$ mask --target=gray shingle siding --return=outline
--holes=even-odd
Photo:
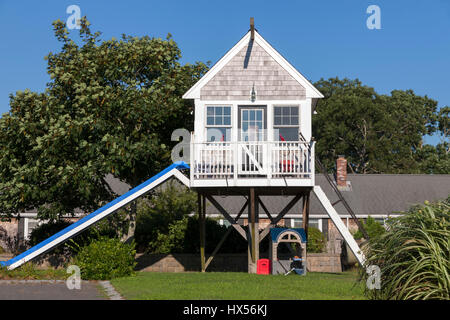
[[[262,100],[301,100],[305,99],[305,88],[302,86],[285,70],[260,46],[255,42],[248,55],[248,45],[241,49],[201,90],[201,100],[249,100],[253,84],[257,93],[257,99]]]

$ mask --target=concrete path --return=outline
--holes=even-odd
[[[0,300],[102,300],[109,299],[109,293],[104,290],[102,285],[98,282],[94,281],[82,281],[80,290],[76,289],[69,290],[66,285],[66,281],[60,280],[0,280]]]

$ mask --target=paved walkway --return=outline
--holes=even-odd
[[[0,300],[104,300],[113,297],[108,297],[109,293],[104,289],[102,283],[93,281],[82,281],[81,288],[80,290],[75,289],[69,290],[66,285],[65,281],[43,280],[0,280]]]

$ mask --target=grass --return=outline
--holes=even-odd
[[[346,272],[338,274],[326,273],[309,273],[305,276],[291,275],[286,276],[282,275],[271,276],[242,273],[166,273],[138,272],[135,276],[110,280],[119,293],[127,299],[142,300],[157,300],[161,299],[174,300],[215,300],[293,300],[357,300],[364,299],[363,292],[363,285],[356,282],[357,272]]]
[[[33,263],[27,263],[16,269],[12,270],[8,270],[4,267],[0,268],[0,280],[63,280],[67,279],[70,274],[66,273],[66,269],[54,269],[50,268],[41,270],[36,268]]]

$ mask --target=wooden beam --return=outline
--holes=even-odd
[[[212,196],[208,195],[206,195],[206,197],[219,211],[230,223],[241,235],[246,241],[248,239],[244,230],[226,211]]]
[[[255,190],[254,188],[250,188],[250,196],[249,200],[250,204],[249,209],[250,217],[250,221],[249,228],[250,226],[251,243],[249,243],[251,250],[251,257],[252,263],[256,263],[256,240],[255,242],[256,234],[255,225],[256,219],[255,215],[256,211],[255,207],[257,203],[256,204],[255,194]]]
[[[229,227],[227,231],[218,244],[214,250],[211,255],[206,262],[205,269],[207,268],[219,250],[220,248],[223,244],[226,239],[231,232],[233,228]]]
[[[230,227],[222,238],[219,242],[218,244],[211,255],[206,262],[205,269],[207,268],[217,253],[220,248],[223,244],[226,239],[231,232],[233,228]],[[248,200],[246,198],[246,201],[244,205],[234,220],[236,223],[244,211],[248,204]]]
[[[198,207],[199,219],[200,241],[200,250],[201,268],[201,272],[205,272],[206,268],[205,257],[205,218],[204,214],[205,210],[204,205],[205,207],[205,198],[203,194],[198,193]]]
[[[268,210],[260,198],[261,197],[258,197],[258,201],[261,206],[266,214],[269,218],[272,223],[273,219],[273,218]]]
[[[272,223],[267,226],[260,234],[260,238],[259,241],[262,241],[265,237],[270,231],[270,228],[272,228],[276,226],[276,225],[285,215],[299,200],[302,196],[303,195],[296,195],[272,222]]]
[[[303,201],[302,220],[302,226],[305,231],[306,236],[307,238],[308,233],[309,215],[310,194],[310,191],[303,196]]]

